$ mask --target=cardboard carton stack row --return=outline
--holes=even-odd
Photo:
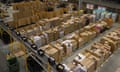
[[[84,25],[85,27],[86,18],[85,20],[86,14],[84,17],[84,15],[80,17],[73,17],[69,19],[65,22],[61,22],[60,24],[59,20],[60,21],[58,17],[58,20],[57,20],[55,18],[52,22],[52,20],[46,20],[49,21],[44,23],[44,21],[39,21],[39,23],[31,25],[31,26],[22,27],[21,29],[17,29],[20,33],[28,37],[33,40],[34,43],[35,41],[35,45],[36,43],[39,48],[41,46],[49,43],[63,37],[68,34],[77,30],[83,27]],[[55,20],[56,20],[55,22],[54,20]],[[89,19],[89,16],[88,17]],[[50,23],[51,22],[53,23]]]
[[[110,25],[105,22],[101,21],[100,22],[96,24],[94,23],[87,26],[86,26],[80,30],[78,30],[68,35],[63,38],[62,38],[50,43],[47,45],[40,47],[40,49],[44,50],[46,53],[54,58],[56,58],[54,59],[58,62],[60,62],[65,59],[65,58],[70,56],[83,45],[94,38],[99,34],[101,33],[95,29],[97,25],[98,26],[102,28],[100,29],[103,30],[106,26]]]
[[[42,2],[38,1],[33,1],[31,2],[27,2],[15,3],[12,5],[13,9],[14,10],[18,10],[18,12],[17,13],[13,13],[14,20],[17,20],[22,18],[29,17],[35,15],[35,13],[39,12],[44,11],[44,7],[43,9],[44,6]]]
[[[111,54],[120,47],[119,44],[120,46],[120,35],[119,30],[120,32],[120,27],[118,28],[107,34],[107,35],[102,38],[101,39],[100,41],[96,42],[88,49],[87,49],[81,53],[80,53],[74,58],[73,62],[69,63],[68,66],[69,68],[68,69],[73,71],[74,72],[82,72],[80,71],[89,72],[95,72],[96,69],[99,68],[102,63],[104,63],[107,58],[110,57]]]
[[[64,14],[65,13],[67,13],[67,8],[59,8],[55,10],[51,11],[45,11],[45,4],[39,1],[33,1],[31,2],[25,2],[17,3],[13,4],[13,9],[18,11],[16,12],[14,12],[13,15],[13,21],[8,22],[9,25],[16,28],[17,27],[33,23],[35,23],[41,19],[46,18],[51,18],[60,16]]]

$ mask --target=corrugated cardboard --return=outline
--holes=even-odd
[[[96,61],[96,66],[94,67],[99,67],[103,62],[103,60],[102,60],[97,56],[94,54],[94,56],[92,52],[92,54],[89,52],[84,52],[83,54],[88,58],[92,59]]]
[[[106,37],[104,37],[101,39],[101,43],[104,43],[105,41],[109,42],[110,47],[111,45],[112,52],[116,50],[117,46],[116,48],[116,43],[112,40]]]
[[[54,39],[54,35],[52,34],[54,34],[52,30],[53,29],[50,29],[44,32],[47,34],[48,38],[48,43],[52,42]]]
[[[73,50],[73,45],[72,45],[70,40],[66,40],[62,42],[62,46],[63,46],[65,50],[66,56],[70,56],[72,54]]]
[[[40,48],[40,49],[44,50],[48,55],[54,58],[55,58],[56,61],[58,62],[59,60],[58,56],[59,58],[59,53],[57,49],[50,45],[46,45]]]
[[[52,46],[56,48],[59,52],[59,62],[61,62],[65,56],[64,48],[61,46],[62,45],[56,42],[54,42],[50,44],[52,45]]]
[[[97,46],[97,44],[93,46],[94,48],[91,48],[90,51],[95,53],[97,55],[102,58],[104,58],[104,60],[105,60],[109,57],[111,52],[104,48],[106,47],[103,45],[102,44],[97,47],[94,46]]]
[[[87,58],[86,58],[80,63],[87,68],[87,72],[94,72],[95,70],[95,61],[91,59]]]
[[[59,37],[59,32],[57,27],[55,27],[53,31],[54,35],[53,33],[54,37],[54,40],[57,40]]]

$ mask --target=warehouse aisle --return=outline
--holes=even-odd
[[[120,47],[118,50],[114,52],[114,54],[110,56],[110,57],[101,67],[98,72],[116,72],[117,68],[120,68]]]
[[[106,61],[103,66],[99,69],[100,70],[96,72],[115,72],[116,68],[118,68],[120,65],[119,60],[120,62],[120,57],[119,59],[120,53],[120,49],[116,51],[112,56],[112,57],[109,58],[107,63]],[[81,52],[85,49],[91,48],[89,47],[95,42],[100,40],[100,38],[101,38],[109,32],[113,30],[117,27],[118,27],[119,24],[115,23],[117,24],[114,24],[114,25],[111,29],[106,31],[95,38],[89,42],[84,45],[78,50],[70,57],[63,61],[65,62],[62,63],[66,63],[64,64],[71,62],[77,54]],[[21,64],[20,65],[20,69],[21,71],[19,72],[25,72],[24,64],[21,63],[23,63],[23,59],[20,58],[18,59]],[[0,40],[0,46],[2,46],[6,47],[8,46],[4,46],[3,42]]]
[[[70,63],[75,57],[78,53],[80,53],[86,49],[90,48],[92,44],[98,41],[105,35],[109,32],[117,28],[119,25],[120,24],[116,23],[112,25],[114,26],[110,29],[99,35],[95,38],[89,42],[84,45],[80,48],[71,56],[63,61],[62,63],[67,64],[65,63]]]

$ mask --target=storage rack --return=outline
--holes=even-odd
[[[112,3],[104,1],[96,0],[83,0],[83,2],[88,3],[90,3],[102,6],[108,7],[116,9],[120,9],[119,7],[120,5],[112,2]],[[101,2],[102,2],[102,3],[101,4]],[[107,3],[107,4],[106,5],[106,3]],[[109,4],[108,5],[108,3],[109,3]]]
[[[65,68],[65,66],[61,64],[56,62],[55,59],[49,56],[42,50],[41,49],[37,50],[38,49],[36,45],[26,37],[21,35],[19,32],[15,31],[15,29],[11,27],[9,27],[7,23],[3,23],[5,22],[1,19],[0,20],[0,27],[10,35],[14,40],[18,40],[19,41],[26,46],[27,49],[30,56],[39,64],[40,64],[41,67],[46,71],[47,71],[47,68],[45,68],[44,64],[48,64],[49,63],[51,67],[51,70],[54,72],[68,72]]]
[[[103,6],[107,8],[107,9],[112,11],[115,12],[113,11],[120,13],[120,4],[119,4],[112,2],[112,3],[104,1],[96,0],[83,0],[83,2],[82,0],[83,4],[90,3],[88,4],[93,4],[97,6]]]

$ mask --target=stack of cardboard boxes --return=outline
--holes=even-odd
[[[69,66],[72,71],[74,69],[72,68],[79,67],[77,70],[80,70],[76,72],[79,72],[84,66],[86,69],[88,71],[84,71],[86,70],[84,69],[83,68],[84,72],[95,72],[96,69],[100,67],[100,66],[113,52],[118,48],[119,48],[118,44],[120,44],[119,42],[120,40],[119,41],[120,35],[120,33],[116,32],[119,31],[120,31],[119,27],[118,29],[114,30],[113,31],[109,33],[105,36],[99,41],[95,43],[91,46],[92,47],[88,49],[83,52],[78,54],[74,59],[71,65],[71,63],[68,64],[68,68]],[[81,66],[81,67],[78,66],[82,65]]]
[[[45,45],[46,44],[47,44],[58,39],[59,38],[61,38],[68,34],[77,30],[81,28],[81,27],[86,25],[82,24],[85,22],[81,23],[81,17],[73,17],[75,18],[71,18],[69,19],[65,22],[59,22],[62,20],[58,18],[49,19],[51,20],[47,19],[43,20],[40,21],[35,24],[29,25],[31,26],[22,27],[21,29],[17,29],[18,32],[19,30],[21,34],[22,31],[22,35],[24,33],[24,35],[32,39],[36,39],[33,37],[36,36],[34,37],[39,36],[41,35],[45,37],[44,38],[46,41]],[[93,32],[86,32],[87,35],[88,33],[88,35],[93,37],[93,35],[91,35],[96,33]],[[62,23],[60,24],[56,23],[58,22]],[[82,17],[84,20],[85,18]],[[56,24],[51,24],[54,23]],[[83,26],[79,26],[80,25],[81,25]],[[32,40],[35,41],[37,40]],[[24,29],[24,32],[23,31]],[[87,39],[87,36],[86,37]]]
[[[58,57],[60,58],[56,59],[56,60],[60,62],[61,61],[67,57],[71,56],[73,52],[74,52],[80,48],[82,47],[82,45],[88,42],[94,38],[95,38],[98,33],[99,35],[99,32],[95,31],[96,30],[92,31],[90,30],[95,28],[94,27],[98,24],[94,25],[95,24],[91,24],[89,25],[84,27],[83,29],[79,30],[76,31],[62,38],[57,40],[58,41],[52,42],[52,40],[50,41],[53,43],[48,42],[51,43],[42,47],[39,48],[43,48],[49,45],[51,48],[56,48],[58,51],[59,55]],[[89,59],[91,60],[89,61],[93,60],[91,61],[95,60],[99,67],[99,64],[100,66],[102,62],[103,64],[104,59],[105,61],[107,57],[108,58],[111,53],[112,52],[109,52],[111,48],[111,47],[107,45],[102,45],[101,43],[98,43],[94,44],[90,50],[86,50],[83,54]],[[49,40],[49,38],[51,38],[52,39],[51,37],[50,36],[54,35],[52,34],[46,34],[49,35],[48,37],[50,37],[47,39],[45,40]],[[104,24],[100,21],[102,23],[97,23],[102,25],[101,26]],[[104,29],[104,28],[105,27],[101,28]],[[93,70],[89,71],[92,72],[92,71]],[[94,61],[93,64],[94,66]],[[61,54],[63,55],[60,55]]]
[[[45,11],[46,7],[44,2],[36,1],[32,1],[30,2],[26,2],[16,3],[12,4],[13,10],[17,11],[18,12],[14,12],[13,15],[13,21],[8,22],[9,25],[15,27],[17,27],[29,24],[38,22],[40,19],[46,18],[50,19],[48,18],[58,17],[62,15],[66,12],[67,14],[67,8],[59,8],[55,10],[48,12],[50,11]],[[13,23],[10,23],[11,22]]]

